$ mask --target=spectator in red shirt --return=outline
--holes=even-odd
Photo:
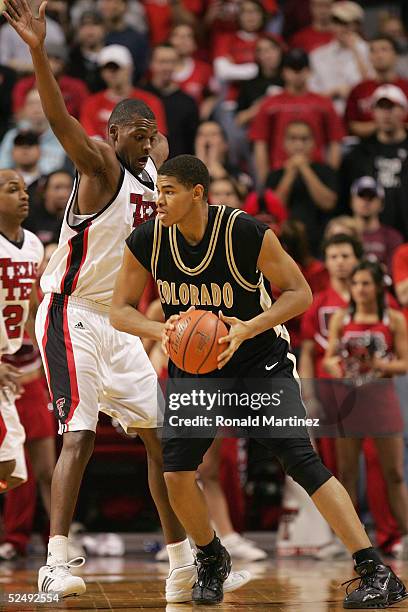
[[[208,63],[196,58],[197,44],[195,38],[194,30],[191,25],[182,23],[174,26],[170,34],[169,41],[178,54],[178,60],[176,70],[173,77],[180,89],[195,99],[196,103],[200,106],[204,98],[209,91],[212,74],[212,68]]]
[[[237,82],[254,78],[258,72],[258,68],[255,62],[255,49],[259,34],[263,30],[265,23],[265,12],[261,3],[256,0],[243,0],[238,18],[239,22],[239,27],[238,31],[224,34],[220,36],[216,43],[214,51],[214,74],[222,83],[227,84],[226,97],[227,101],[235,101],[238,93]]]
[[[333,0],[310,0],[310,9],[312,17],[312,21],[311,25],[302,29],[293,35],[290,40],[290,46],[296,48],[301,48],[308,53],[321,46],[329,43],[335,38],[332,30],[331,15]]]
[[[365,253],[370,259],[374,258],[391,270],[392,258],[397,247],[403,243],[403,238],[399,231],[386,225],[381,224],[379,216],[384,204],[384,189],[373,177],[365,176],[358,179],[352,184],[351,191],[351,208],[361,236]]]
[[[284,45],[280,39],[272,34],[262,34],[258,39],[255,51],[255,57],[258,67],[258,73],[256,77],[248,81],[243,81],[239,87],[236,121],[239,126],[246,126],[255,117],[266,94],[279,93],[282,89],[283,85],[283,81],[281,77],[281,68]]]
[[[79,79],[65,75],[65,66],[68,59],[68,50],[64,46],[53,43],[48,43],[46,47],[52,71],[57,80],[63,96],[68,112],[75,117],[79,118],[82,105],[89,96],[89,92],[87,87],[84,82]],[[27,95],[35,86],[35,76],[28,76],[18,81],[15,86],[13,92],[13,109],[14,113],[18,113],[24,105],[25,99]]]
[[[168,40],[171,28],[175,24],[180,24],[189,25],[193,27],[197,25],[197,21],[204,9],[205,0],[143,0],[144,8],[146,12],[149,26],[149,33],[150,43],[152,47],[164,42]]]
[[[132,85],[133,60],[129,51],[126,47],[119,45],[109,45],[100,52],[98,62],[101,68],[101,75],[107,85],[106,89],[89,97],[82,108],[81,117],[81,122],[87,132],[91,136],[97,136],[105,140],[108,120],[113,109],[117,103],[126,98],[135,98],[143,101],[150,106],[156,117],[159,131],[166,134],[167,130],[167,125],[163,106],[161,102],[156,96]]]
[[[350,93],[346,107],[345,116],[350,132],[360,137],[364,137],[369,136],[375,132],[375,124],[372,109],[372,96],[377,87],[382,84],[394,84],[402,90],[408,99],[408,80],[399,76],[397,72],[398,52],[397,46],[395,42],[392,38],[385,35],[379,35],[370,42],[370,58],[372,66],[375,71],[375,77],[371,79],[365,80],[354,87]]]
[[[263,185],[270,169],[282,168],[288,156],[284,146],[286,126],[295,120],[307,123],[312,129],[315,145],[312,157],[314,161],[322,161],[326,159],[329,165],[336,168],[339,164],[341,152],[340,143],[344,133],[341,121],[335,111],[331,100],[324,96],[310,92],[307,88],[307,82],[310,74],[308,56],[303,50],[293,49],[286,54],[283,61],[283,70],[284,90],[279,94],[267,97],[262,104],[250,127],[249,136],[254,143],[255,162],[258,182]]]

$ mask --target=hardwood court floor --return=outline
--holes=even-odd
[[[19,612],[38,610],[46,611],[55,610],[88,612],[96,610],[131,612],[146,610],[153,612],[206,612],[210,611],[217,612],[340,612],[345,588],[338,588],[339,584],[353,576],[351,562],[316,562],[310,559],[292,560],[274,560],[241,566],[251,570],[254,579],[240,590],[226,595],[223,603],[216,606],[194,606],[190,604],[165,604],[163,591],[167,565],[148,562],[142,556],[105,559],[90,559],[81,570],[87,584],[87,593],[80,597],[66,599],[57,604],[1,604],[0,610]],[[9,593],[34,593],[36,589],[36,569],[43,559],[36,558],[28,561],[0,564],[0,589],[5,597]],[[404,578],[408,579],[408,562],[392,562],[393,569]],[[392,610],[408,610],[408,600],[397,606],[392,606]]]

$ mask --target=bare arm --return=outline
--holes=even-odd
[[[342,158],[341,145],[339,142],[333,141],[329,143],[327,153],[327,162],[331,167],[335,169],[339,168]]]
[[[298,171],[296,167],[288,163],[285,168],[281,179],[274,190],[283,203],[287,204],[291,194],[294,182],[298,173]]]
[[[260,186],[264,186],[268,173],[269,169],[269,165],[268,146],[266,142],[262,141],[255,141],[254,146],[255,165],[257,174],[257,178]]]
[[[218,356],[218,368],[221,369],[229,360],[242,343],[246,340],[252,338],[289,320],[302,313],[311,305],[313,297],[309,286],[296,263],[286,252],[275,235],[271,230],[267,230],[264,236],[258,260],[257,267],[272,285],[278,288],[281,292],[280,296],[266,311],[247,321],[242,321],[234,317],[226,317],[221,313],[221,319],[231,326],[228,335],[220,339],[219,343],[228,343],[228,348]]]
[[[155,145],[150,154],[151,159],[152,158],[157,169],[161,168],[160,167],[168,157],[169,153],[169,147],[167,138],[162,134],[158,132],[157,139]]]
[[[69,115],[57,82],[52,73],[44,45],[46,31],[45,12],[47,2],[42,2],[39,11],[39,17],[35,19],[26,0],[13,0],[13,5],[9,0],[5,0],[6,12],[2,13],[8,22],[28,45],[31,53],[37,84],[45,114],[53,131],[66,152],[78,169],[81,174],[90,175],[105,174],[107,165],[115,165],[114,156],[110,147],[106,144],[90,139],[78,121]],[[111,178],[112,182],[112,188],[115,189],[120,175],[120,167],[116,161],[117,170]]]
[[[112,326],[120,331],[147,338],[157,341],[161,341],[164,324],[149,319],[136,309],[142,295],[148,279],[149,273],[131,252],[129,248],[125,246],[124,256],[121,268],[117,276],[114,291],[110,313],[110,322]]]
[[[337,354],[338,344],[339,343],[342,324],[345,313],[345,309],[339,309],[331,316],[329,323],[329,332],[328,345],[323,362],[323,366],[328,373],[334,378],[342,378],[343,374],[340,364],[340,358]]]
[[[384,375],[390,375],[405,374],[408,370],[408,340],[407,325],[403,314],[395,310],[390,310],[390,321],[394,339],[394,350],[395,358],[390,361],[383,359],[378,359],[374,358],[374,367],[378,368]]]
[[[299,363],[299,374],[301,378],[309,379],[313,379],[315,373],[314,370],[314,341],[309,339],[302,342]]]
[[[407,306],[408,304],[408,278],[396,284],[395,285],[395,289],[398,300],[402,306]]]
[[[306,184],[308,191],[314,202],[320,209],[326,212],[332,210],[335,206],[337,199],[336,193],[324,185],[324,184],[308,163],[306,163],[299,166],[300,171]]]
[[[29,314],[25,326],[27,331],[34,346],[38,348],[35,332],[35,320],[39,304],[37,290],[34,284],[31,291],[29,303]]]

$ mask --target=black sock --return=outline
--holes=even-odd
[[[369,548],[362,549],[356,552],[352,556],[357,566],[362,562],[371,560],[379,564],[384,564],[381,558],[377,552],[374,547],[367,547]]]
[[[207,556],[217,556],[221,548],[221,543],[219,539],[214,532],[214,537],[212,541],[206,545],[202,546],[197,546],[198,549],[203,552]]]

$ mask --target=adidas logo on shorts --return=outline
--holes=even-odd
[[[83,326],[82,322],[78,322],[74,327],[78,329],[85,329],[84,324]]]

